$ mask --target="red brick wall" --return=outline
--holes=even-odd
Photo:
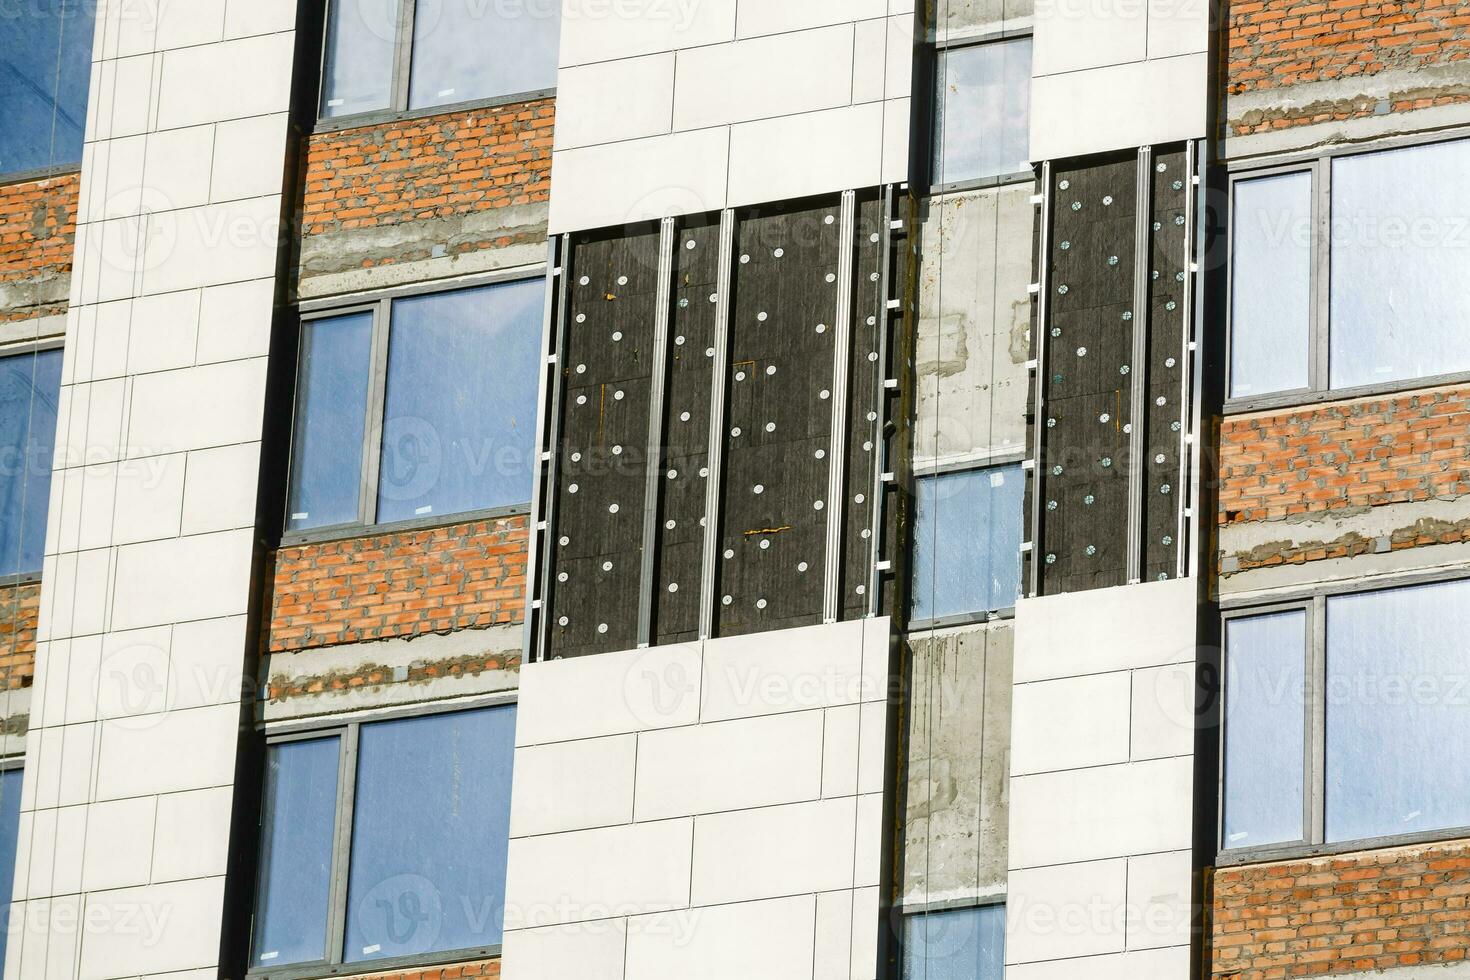
[[[1216,870],[1213,880],[1212,918],[1213,974],[1217,980],[1256,980],[1357,972],[1420,964],[1443,963],[1465,959],[1470,932],[1470,842],[1461,842]]]
[[[524,587],[528,542],[527,517],[517,516],[457,524],[439,528],[371,535],[352,539],[280,548],[275,558],[269,652],[281,652],[392,637],[406,637],[523,621]]]
[[[1350,508],[1460,496],[1470,492],[1470,387],[1451,387],[1277,412],[1227,417],[1221,425],[1220,472],[1220,524],[1267,520]]]
[[[31,686],[34,674],[41,585],[37,582],[11,586],[0,587],[0,684],[5,689],[16,689]]]
[[[487,960],[441,967],[417,968],[410,970],[367,975],[357,978],[344,978],[344,980],[457,980],[457,978],[496,978],[500,976],[500,959]]]
[[[71,272],[80,175],[70,174],[44,180],[0,186],[0,287],[31,281],[53,279]],[[61,301],[43,304],[10,305],[0,311],[0,323],[65,312],[64,287]]]
[[[1462,62],[1470,57],[1470,6],[1460,0],[1235,0],[1228,5],[1228,93],[1236,95],[1312,82],[1374,75],[1387,70],[1410,70]],[[1232,121],[1234,131],[1241,134],[1377,113],[1377,101],[1372,99],[1347,99],[1341,103],[1304,105]],[[1470,100],[1470,89],[1459,85],[1456,90],[1406,90],[1394,98],[1390,107],[1394,111]]]
[[[301,223],[304,237],[336,231],[388,226],[421,219],[455,216],[495,208],[549,200],[554,98],[537,100],[315,135],[309,139],[306,152],[305,188]],[[461,251],[507,244],[503,242],[460,243]],[[385,258],[383,262],[412,260],[429,256],[409,253]]]

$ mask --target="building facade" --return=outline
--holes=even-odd
[[[1470,746],[1470,328],[1470,3],[1327,0],[25,0],[0,10],[0,432],[0,879],[13,882],[2,955],[6,980],[420,980],[504,976],[512,980],[1054,980],[1065,977],[1242,980],[1369,974],[1414,980],[1470,975],[1470,784],[1455,762]]]

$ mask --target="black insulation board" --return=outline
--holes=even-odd
[[[566,348],[560,356],[563,413],[556,492],[557,523],[551,548],[548,644],[551,658],[574,656],[636,648],[649,433],[650,395],[660,235],[657,227],[641,227],[621,234],[576,236],[566,268],[570,278]]]
[[[882,263],[885,232],[883,202],[875,193],[858,197],[854,236],[854,297],[852,308],[848,387],[848,416],[844,487],[844,524],[839,589],[839,610],[843,620],[859,619],[866,614],[871,569],[874,508],[882,502],[873,499],[876,461],[879,457],[878,402],[882,398],[881,379],[884,366],[879,363],[880,336],[887,327]]]
[[[708,453],[719,271],[719,224],[717,215],[685,221],[674,238],[667,386],[665,400],[656,558],[653,641],[658,644],[698,639],[708,476]]]
[[[1147,387],[1148,394],[1145,436],[1146,452],[1143,471],[1143,580],[1149,581],[1173,578],[1178,575],[1181,461],[1185,420],[1183,389],[1187,327],[1185,303],[1189,231],[1186,225],[1186,201],[1190,192],[1184,148],[1177,146],[1158,150],[1154,156],[1151,180],[1150,258]]]
[[[1053,170],[1049,302],[1043,386],[1043,453],[1038,465],[1042,493],[1040,548],[1042,593],[1051,594],[1121,585],[1127,582],[1128,472],[1134,324],[1137,158],[1133,153],[1058,167]]]
[[[831,425],[834,342],[841,226],[839,200],[835,197],[815,203],[757,208],[740,213],[736,232],[734,291],[729,328],[730,347],[721,495],[720,554],[716,556],[716,636],[731,636],[822,622]]]

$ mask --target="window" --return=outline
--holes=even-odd
[[[13,883],[18,843],[18,834],[23,770],[13,763],[11,768],[0,769],[0,882]],[[0,964],[4,964],[9,927],[10,903],[0,903]]]
[[[943,473],[917,479],[911,620],[937,620],[977,615],[1014,606],[1020,590],[1024,476],[1020,466],[1012,465]]]
[[[1464,725],[1470,685],[1470,580],[1319,597],[1290,607],[1236,615],[1226,623],[1224,848],[1343,843],[1385,838],[1410,838],[1470,827],[1470,772],[1443,763],[1470,751],[1470,727]]]
[[[0,576],[38,573],[42,568],[63,351],[48,349],[0,358]]]
[[[1470,298],[1460,286],[1470,249],[1470,196],[1463,192],[1463,174],[1470,169],[1470,139],[1334,156],[1257,176],[1249,172],[1236,177],[1232,196],[1230,397],[1243,400],[1388,387],[1423,378],[1470,373]]]
[[[342,729],[282,737],[268,747],[260,864],[251,962],[254,973],[300,968],[492,950],[501,943],[515,721],[515,706],[502,706],[349,725]]]
[[[937,55],[937,89],[935,97],[933,183],[943,187],[989,180],[1023,172],[1030,176],[1029,145],[1029,107],[1031,64],[1031,37],[1018,38],[942,48]]]
[[[330,0],[326,23],[320,115],[325,119],[377,112],[426,110],[441,106],[500,98],[552,89],[556,84],[561,0],[522,0],[507,4],[486,3],[481,0],[381,0],[371,3]]]
[[[0,120],[0,176],[79,164],[82,158],[96,0],[34,0],[0,9]]]
[[[915,913],[905,917],[902,980],[1001,980],[1004,974],[1005,905],[989,905],[977,907]]]
[[[380,301],[303,320],[289,494],[287,531],[416,520],[527,504],[530,493],[544,292],[540,279],[521,281]]]

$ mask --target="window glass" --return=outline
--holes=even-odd
[[[940,52],[935,110],[934,183],[943,185],[1029,171],[1029,106],[1031,71],[1031,38],[1024,38],[949,49]]]
[[[29,0],[24,5],[15,5],[11,16],[0,16],[0,120],[0,173],[11,173],[80,162],[82,154],[96,0]]]
[[[1013,607],[1020,593],[1020,546],[1022,539],[1024,480],[1021,466],[1005,466],[950,473],[917,480],[917,507],[914,528],[914,564],[911,615],[917,621]]]
[[[1332,234],[1330,274],[1330,375],[1333,388],[1373,384],[1470,370],[1470,293],[1464,286],[1470,271],[1470,194],[1464,191],[1465,174],[1470,174],[1470,139],[1339,158],[1332,162]]]
[[[1470,772],[1458,761],[1470,756],[1470,725],[1466,724],[1470,669],[1470,582],[1461,581],[1328,598],[1327,602],[1325,832],[1329,842],[1470,826]]]
[[[0,576],[41,571],[48,511],[62,361],[60,349],[0,358]]]
[[[1306,611],[1294,610],[1227,621],[1226,628],[1226,666],[1223,846],[1228,849],[1304,840],[1304,816]]]
[[[530,499],[544,293],[541,281],[526,281],[429,295],[394,301],[390,334],[384,429],[378,488],[378,521],[388,522],[523,503]]]
[[[371,373],[373,313],[363,312],[303,322],[290,483],[288,530],[300,530],[358,521],[366,417]]]
[[[8,897],[13,882],[18,843],[18,832],[23,770],[15,768],[0,771],[0,882],[6,883],[4,887]],[[0,964],[4,964],[10,912],[9,899],[0,903]]]
[[[515,707],[507,706],[364,725],[360,731],[344,958],[348,962],[496,945],[501,941],[515,719]]]
[[[1234,187],[1234,225],[1231,254],[1231,336],[1230,397],[1247,397],[1304,388],[1309,385],[1309,345],[1311,294],[1311,174],[1303,172],[1239,181]]]
[[[261,969],[328,959],[328,928],[340,751],[340,737],[333,737],[273,744],[268,750],[263,820],[261,867],[252,963]]]
[[[487,3],[482,0],[419,0],[415,15],[413,59],[409,96],[410,110],[553,88],[556,82],[561,0],[519,0],[513,3]]]
[[[389,109],[392,104],[393,73],[399,17],[399,0],[329,0],[323,61],[321,117],[328,118]]]
[[[1002,980],[1004,968],[1005,908],[1002,904],[980,907],[913,914],[905,918],[902,980]]]

